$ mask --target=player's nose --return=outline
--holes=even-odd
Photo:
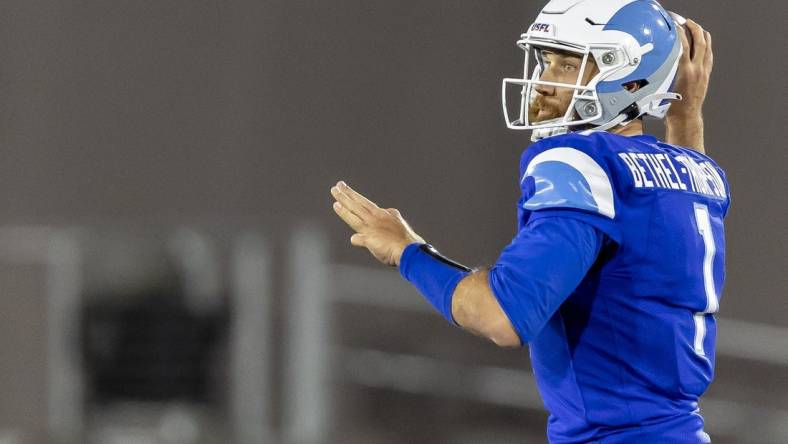
[[[555,91],[555,87],[540,84],[536,84],[534,89],[540,94],[547,96],[554,95]],[[552,82],[556,80],[549,69],[543,71],[539,77],[539,80],[542,81]]]
[[[550,96],[554,95],[555,91],[555,87],[538,84],[533,88],[538,92],[538,93],[544,96]],[[542,80],[544,79],[539,79]]]

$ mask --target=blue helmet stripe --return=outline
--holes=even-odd
[[[621,9],[611,18],[603,29],[620,31],[632,35],[637,41],[640,46],[652,43],[654,47],[648,55],[643,57],[637,69],[627,77],[613,81],[600,82],[597,87],[597,91],[601,93],[607,93],[620,91],[622,85],[632,81],[646,79],[666,62],[675,44],[677,36],[675,28],[669,21],[667,13],[657,2],[650,0],[637,0],[628,4]],[[644,3],[650,7],[644,8]]]

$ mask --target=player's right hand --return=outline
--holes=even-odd
[[[684,120],[696,117],[700,117],[703,105],[708,89],[710,77],[713,67],[712,35],[691,19],[687,19],[678,34],[682,44],[683,50],[678,69],[674,91],[682,95],[682,100],[673,102],[667,113],[667,120]]]

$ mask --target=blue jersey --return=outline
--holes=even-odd
[[[520,161],[521,198],[518,203],[518,234],[490,271],[490,286],[524,343],[528,341],[534,374],[549,415],[548,433],[551,443],[708,443],[697,403],[713,378],[716,325],[715,321],[724,279],[725,245],[722,223],[729,206],[729,190],[723,170],[710,158],[695,151],[663,143],[649,135],[626,137],[602,132],[586,135],[575,133],[544,139],[527,148]]]

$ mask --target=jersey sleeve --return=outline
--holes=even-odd
[[[597,149],[594,138],[573,135],[568,137],[556,137],[545,139],[528,148],[521,159],[521,178],[520,183],[522,194],[520,202],[523,212],[528,214],[529,220],[558,215],[554,211],[561,210],[561,216],[580,220],[597,228],[614,240],[620,243],[621,235],[615,224],[617,211],[615,187],[605,160],[604,150]]]
[[[556,216],[540,218],[529,222],[503,251],[496,263],[489,271],[490,288],[524,344],[536,337],[558,308],[581,282],[595,261],[604,242],[605,235],[592,225],[576,219]]]

